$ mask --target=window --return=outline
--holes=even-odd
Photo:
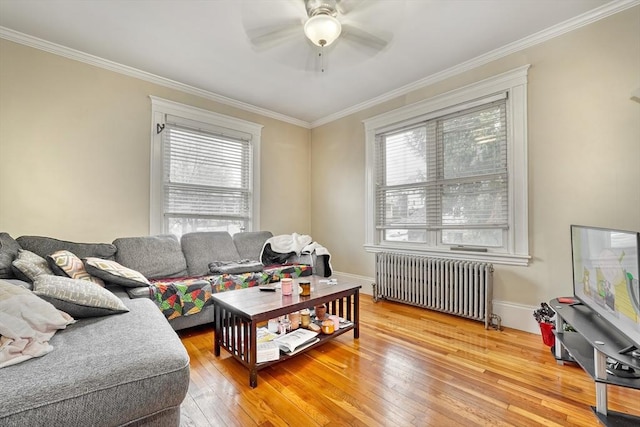
[[[505,99],[398,129],[376,135],[376,226],[381,232],[381,241],[429,242],[429,231],[435,231],[438,244],[478,247],[503,247],[503,232],[508,226],[507,197],[506,129]]]
[[[261,126],[230,117],[152,97],[152,113],[151,222],[151,234],[170,233],[178,236],[193,231],[227,231],[232,234],[241,231],[257,229],[259,200],[257,180],[259,176],[259,146]]]
[[[528,66],[441,96],[366,120],[367,154],[367,249],[373,251],[399,251],[520,265],[528,264],[526,138],[526,73]]]

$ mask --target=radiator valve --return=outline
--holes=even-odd
[[[489,326],[495,329],[496,330],[500,331],[502,330],[501,321],[501,317],[493,313],[490,317]]]

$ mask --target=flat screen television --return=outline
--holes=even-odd
[[[635,344],[626,350],[635,356],[639,356],[640,342],[640,261],[639,257],[640,239],[640,232],[627,231],[575,225],[571,225],[571,232],[574,294],[578,300],[592,309],[630,339]]]

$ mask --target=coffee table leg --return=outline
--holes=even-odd
[[[257,387],[257,370],[255,367],[255,366],[250,368],[249,385],[253,388]]]
[[[220,344],[219,337],[220,339],[221,329],[220,308],[216,305],[214,305],[214,320],[215,324],[214,331],[214,355],[218,358],[220,355]]]
[[[354,295],[354,303],[353,307],[354,313],[354,339],[358,339],[359,337],[359,292],[357,288]]]

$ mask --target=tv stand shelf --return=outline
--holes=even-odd
[[[608,411],[607,404],[607,385],[619,386],[640,390],[640,379],[627,378],[610,375],[606,371],[606,359],[609,357],[631,367],[640,373],[640,359],[619,352],[632,345],[631,341],[586,305],[578,304],[562,304],[556,299],[552,299],[549,304],[556,312],[556,336],[555,357],[559,364],[572,359],[580,365],[595,381],[596,393],[596,406],[592,407],[602,423],[609,426],[618,426],[637,425],[640,421],[640,416]],[[576,332],[563,331],[565,322],[572,326]]]

